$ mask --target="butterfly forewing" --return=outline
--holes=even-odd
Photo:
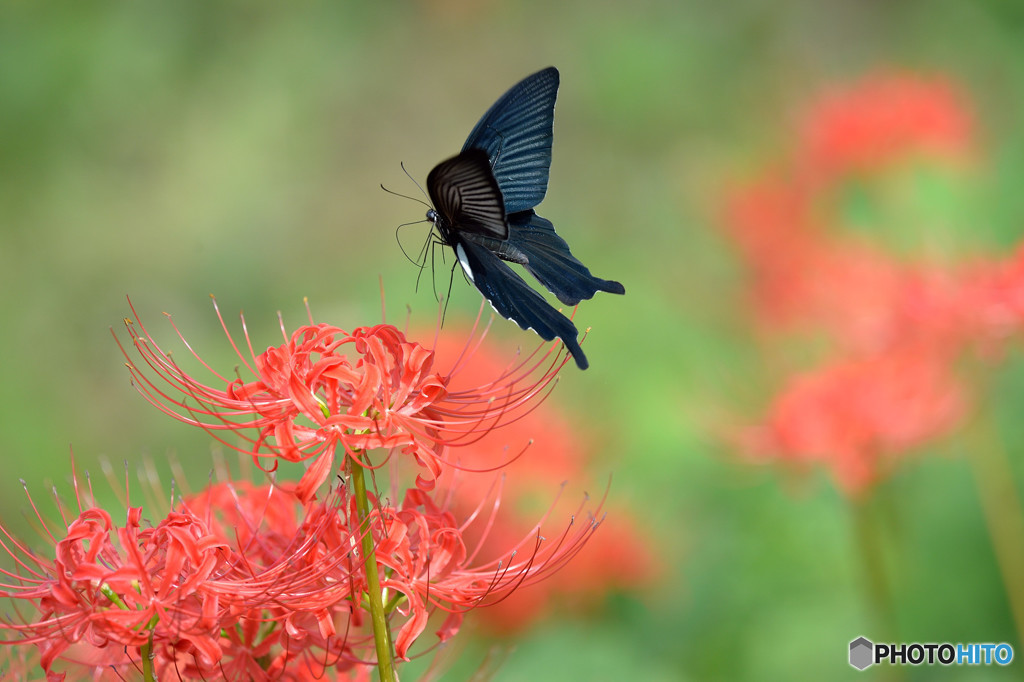
[[[511,214],[535,207],[545,196],[548,182],[552,148],[554,107],[559,83],[559,72],[553,67],[549,67],[524,79],[503,95],[488,111],[477,124],[467,139],[462,150],[483,149],[491,161],[493,173],[503,195],[506,211]]]
[[[437,165],[427,177],[427,188],[435,207],[447,222],[449,230],[475,233],[503,240],[508,234],[506,211],[500,189],[491,170],[489,160],[483,150],[467,150]]]

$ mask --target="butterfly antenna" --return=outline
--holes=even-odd
[[[422,202],[430,208],[433,206],[429,203],[429,197],[422,187],[413,177],[407,170],[404,165],[404,162],[400,162],[400,166],[405,174],[417,187],[420,190],[427,202]]]
[[[402,227],[421,224],[430,220],[425,219],[417,221],[411,222],[398,225],[395,232],[396,240],[403,254],[409,262],[420,267],[421,271],[425,265],[423,258],[425,253],[426,245],[422,248],[418,257],[414,260],[405,249],[399,237],[399,232]],[[380,185],[381,189],[390,194],[417,202],[429,209],[434,208],[429,202],[410,196],[389,189],[381,183]],[[400,162],[400,166],[405,174],[428,200],[429,198],[424,190],[405,168],[404,163]],[[428,237],[428,243],[433,233],[433,227]],[[417,278],[417,289],[418,287],[419,275]]]
[[[390,194],[396,196],[414,201],[420,203],[428,208],[433,208],[430,204],[426,202],[421,199],[400,193],[389,189],[381,183],[380,185],[381,189]]]

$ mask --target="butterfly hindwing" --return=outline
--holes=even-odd
[[[508,216],[509,234],[507,240],[508,249],[524,259],[523,265],[541,284],[564,304],[573,306],[584,300],[592,298],[597,291],[621,294],[626,293],[623,285],[615,281],[602,279],[592,275],[588,268],[572,255],[567,242],[556,234],[552,223],[530,210]]]
[[[559,337],[571,353],[580,369],[586,369],[589,364],[577,340],[577,330],[572,321],[554,308],[503,261],[486,247],[469,239],[461,239],[456,245],[455,249],[463,268],[475,286],[491,304],[498,314],[515,322],[522,330],[531,329],[543,339],[549,341]]]
[[[483,151],[474,149],[465,151],[437,165],[429,174],[427,180],[428,192],[435,206],[446,222],[449,230],[475,233],[498,239],[505,239],[508,234],[506,211],[501,191],[491,170],[489,159]]]
[[[548,67],[522,80],[498,99],[476,125],[465,142],[463,150],[483,149],[491,161],[493,172],[504,198],[506,211],[510,214],[533,208],[543,200],[547,189],[552,150],[554,109],[559,83],[559,74],[556,68]]]

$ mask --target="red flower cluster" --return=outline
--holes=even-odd
[[[116,524],[108,513],[90,504],[79,510],[63,532],[55,531],[54,560],[29,553],[7,533],[4,548],[16,558],[24,574],[4,573],[13,583],[0,587],[1,595],[37,605],[35,620],[7,623],[4,628],[22,636],[7,643],[36,644],[49,679],[62,679],[61,669],[110,668],[129,671],[151,655],[157,679],[295,680],[349,679],[370,669],[372,644],[360,603],[369,588],[361,564],[355,505],[341,486],[320,502],[308,506],[273,485],[219,483],[185,499],[152,528],[143,523],[142,508],[129,506],[124,524]],[[393,622],[401,624],[395,646],[402,659],[425,628],[430,612],[440,609],[449,615],[436,632],[442,642],[457,633],[464,611],[508,596],[515,588],[542,578],[573,556],[597,525],[585,524],[552,543],[532,540],[527,552],[511,550],[495,561],[474,565],[454,514],[414,487],[398,509],[375,500],[371,528],[380,565],[385,568],[384,590],[392,594]],[[494,523],[485,514],[475,524]]]
[[[285,336],[283,344],[256,355],[245,331],[244,354],[228,332],[231,344],[250,377],[225,378],[192,353],[214,379],[204,383],[184,371],[137,322],[126,320],[133,347],[143,359],[141,368],[123,347],[133,379],[141,394],[165,412],[215,434],[220,441],[248,455],[264,470],[275,470],[277,458],[311,463],[297,486],[222,482],[185,498],[163,517],[144,522],[142,508],[129,505],[122,524],[88,498],[73,512],[61,510],[67,528],[46,531],[54,546],[53,560],[30,552],[0,526],[0,542],[20,567],[0,583],[0,595],[34,607],[0,626],[14,637],[7,644],[35,644],[49,680],[112,669],[125,677],[135,668],[147,679],[262,680],[367,679],[381,652],[377,615],[395,632],[393,655],[404,661],[436,610],[445,615],[435,631],[440,642],[457,633],[465,611],[505,599],[512,591],[545,578],[575,556],[600,523],[582,508],[554,534],[544,535],[538,522],[500,551],[482,551],[499,526],[500,487],[468,504],[469,497],[446,472],[453,460],[474,461],[471,445],[502,425],[527,417],[546,395],[566,357],[549,350],[528,356],[472,384],[459,375],[475,354],[473,337],[446,373],[435,370],[435,353],[388,325],[346,331],[312,322]],[[416,484],[400,494],[394,481],[390,498],[348,484],[371,465],[367,455],[374,450],[396,455],[391,464],[415,462]],[[345,463],[335,485],[317,494],[332,471],[335,451]]]
[[[277,457],[292,462],[314,460],[295,489],[301,500],[310,500],[331,472],[337,450],[361,463],[366,450],[383,449],[411,456],[419,467],[417,485],[424,490],[432,489],[444,463],[445,448],[471,442],[478,435],[530,409],[561,368],[560,357],[531,358],[479,385],[452,393],[447,386],[458,365],[445,376],[434,370],[434,352],[405,338],[403,333],[389,324],[358,328],[350,333],[332,325],[308,323],[288,336],[281,322],[285,342],[256,356],[243,321],[245,352],[238,348],[217,308],[220,322],[243,367],[252,375],[251,380],[225,378],[196,356],[216,383],[205,384],[181,370],[170,354],[163,352],[141,324],[125,320],[133,344],[145,363],[140,368],[122,347],[137,387],[150,402],[171,416],[214,432],[225,430],[244,436],[242,444],[220,439],[226,445],[259,459],[272,459],[266,470],[274,471]],[[150,379],[145,368],[157,374],[161,384]]]
[[[793,156],[761,178],[733,190],[726,199],[724,226],[739,248],[754,277],[752,289],[759,318],[772,328],[800,324],[828,330],[841,342],[874,343],[874,334],[890,332],[885,319],[911,287],[920,290],[919,279],[947,279],[946,268],[919,263],[908,266],[887,255],[880,247],[841,229],[844,221],[837,208],[837,196],[850,178],[883,171],[916,158],[948,165],[962,165],[972,157],[973,140],[972,119],[962,97],[954,86],[938,78],[928,79],[906,75],[881,75],[870,77],[852,87],[829,94],[811,106],[798,135]]]
[[[966,349],[981,347],[989,351],[1024,321],[1024,264],[1019,256],[1006,263],[957,264],[901,261],[864,238],[845,230],[837,199],[851,178],[881,173],[912,158],[959,168],[973,155],[972,119],[955,87],[943,80],[884,74],[828,96],[812,106],[795,146],[796,153],[765,179],[734,190],[727,203],[725,221],[753,275],[752,291],[758,319],[765,331],[804,329],[831,340],[834,356],[826,364],[796,377],[775,400],[764,423],[752,431],[750,444],[756,453],[793,462],[820,460],[829,463],[840,486],[854,495],[863,491],[882,474],[892,459],[949,432],[958,424],[970,400],[955,367]]]
[[[962,389],[951,374],[948,363],[925,350],[906,347],[832,363],[793,378],[783,392],[775,398],[764,424],[750,433],[754,452],[766,456],[778,456],[797,465],[821,460],[830,466],[836,479],[845,490],[854,493],[867,489],[890,463],[886,461],[949,430],[963,413],[965,399]]]
[[[953,84],[941,78],[929,78],[907,73],[885,73],[869,77],[852,87],[840,88],[826,94],[813,103],[801,127],[795,160],[797,168],[805,172],[808,180],[828,184],[854,173],[868,172],[912,154],[938,156],[948,160],[964,160],[972,154],[974,143],[973,122],[964,98]]]

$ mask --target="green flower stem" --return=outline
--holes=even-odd
[[[153,630],[160,619],[155,614],[145,626],[149,631],[149,637],[147,643],[140,647],[140,654],[142,661],[142,679],[146,682],[158,682],[153,665]],[[99,589],[115,606],[122,610],[128,610],[128,606],[120,596],[106,583],[102,583]],[[137,583],[135,583],[137,591],[138,589]]]
[[[851,504],[852,508],[857,553],[861,561],[867,599],[874,627],[878,633],[878,638],[884,641],[897,641],[895,611],[886,573],[882,543],[870,498],[854,500]]]
[[[152,630],[149,639],[140,649],[140,654],[142,661],[142,670],[144,682],[158,682],[153,665],[153,647]]]
[[[1024,635],[1024,511],[1014,483],[1014,477],[1009,456],[991,420],[979,416],[979,423],[974,430],[974,441],[975,445],[968,454],[997,563],[1001,572],[1011,613],[1016,629],[1019,642]]]
[[[997,565],[1001,574],[1010,612],[1019,642],[1024,643],[1024,510],[1016,484],[1011,458],[1000,432],[1000,415],[997,402],[999,373],[991,368],[984,368],[978,375],[979,394],[989,396],[988,409],[980,409],[966,430],[964,442],[967,460],[970,464]]]
[[[368,495],[366,489],[363,466],[349,459],[349,466],[360,523],[360,529],[368,588],[368,599],[378,662],[378,674],[381,682],[396,682],[390,632],[382,597],[382,592],[371,529]]]

